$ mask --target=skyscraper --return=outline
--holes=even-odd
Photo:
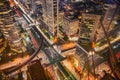
[[[117,6],[116,5],[109,5],[108,8],[105,13],[104,18],[102,22],[104,26],[107,33],[109,34],[109,33],[111,30],[114,30],[114,28],[113,27],[115,26],[115,22],[117,20],[118,17],[118,15],[119,14],[118,11],[119,9],[116,10]],[[100,27],[100,29],[98,31],[99,32],[98,35],[99,37],[97,38],[97,40],[100,40],[103,39],[105,35],[104,34],[102,27]],[[112,20],[112,23],[111,20]],[[116,11],[116,12],[115,11]],[[115,16],[114,15],[115,15]],[[114,17],[113,16],[114,16]]]
[[[21,53],[25,51],[25,48],[22,42],[22,39],[19,33],[19,31],[20,31],[15,22],[14,17],[14,13],[11,9],[8,1],[2,1],[0,0],[0,20],[3,24],[0,25],[0,29],[5,38],[8,42],[9,45],[11,49],[12,50],[18,53]]]
[[[43,13],[43,18],[45,22],[48,26],[48,32],[53,36],[55,36],[55,32],[54,31],[55,27],[58,27],[58,20],[59,6],[59,0],[40,0],[42,1]]]
[[[80,38],[85,38],[90,40],[91,41],[94,39],[97,29],[99,26],[100,17],[102,17],[100,15],[88,14],[82,14],[82,20],[80,28]]]
[[[79,23],[78,19],[71,19],[64,16],[63,19],[63,30],[65,33],[69,38],[74,35],[77,35],[77,33],[79,29]]]

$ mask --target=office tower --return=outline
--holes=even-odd
[[[103,23],[104,27],[105,27],[106,32],[108,32],[109,35],[109,32],[114,29],[113,27],[115,26],[115,20],[117,20],[118,16],[117,12],[115,12],[116,11],[116,7],[118,7],[116,5],[109,5],[108,8],[105,13],[102,23]],[[99,31],[98,31],[99,33],[98,34],[99,37],[97,38],[97,40],[100,40],[103,39],[105,35],[104,34],[102,27],[100,27]],[[114,16],[114,18],[112,18]],[[113,21],[111,22],[111,20]],[[110,24],[110,23],[112,23]],[[114,15],[115,15],[115,16]]]
[[[92,41],[93,41],[98,27],[99,27],[100,16],[99,15],[89,14],[82,14],[82,19],[80,27],[80,38],[84,38],[89,40]]]
[[[45,22],[48,29],[48,32],[53,36],[55,36],[55,34],[56,36],[55,31],[56,26],[58,28],[58,20],[59,6],[59,0],[40,0],[42,1],[43,13],[43,18]],[[59,29],[57,29],[57,30],[58,30]]]
[[[0,1],[0,20],[2,23],[0,26],[1,31],[5,38],[8,42],[9,45],[11,49],[12,50],[18,53],[21,53],[25,51],[26,50],[22,42],[22,39],[19,33],[20,31],[15,22],[14,17],[14,13],[11,9],[8,1]]]
[[[64,16],[63,19],[63,25],[62,29],[63,27],[63,31],[70,39],[70,37],[74,37],[74,35],[77,35],[79,30],[79,20],[77,19],[71,19],[67,17]]]

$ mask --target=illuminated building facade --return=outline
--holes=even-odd
[[[109,35],[110,31],[114,30],[115,28],[114,27],[115,27],[115,22],[119,18],[119,13],[118,13],[120,9],[118,9],[116,10],[116,7],[118,7],[116,5],[109,5],[107,11],[105,12],[104,18],[102,22],[103,22],[103,25],[104,25],[105,29],[108,32]],[[97,40],[100,40],[103,39],[105,35],[104,34],[102,27],[100,27],[98,31],[99,33],[98,34],[99,37],[97,38]],[[112,16],[114,16],[114,18],[112,19]],[[115,13],[115,16],[114,16],[114,13]],[[111,20],[113,21],[111,22]],[[109,26],[109,25],[111,25]],[[115,12],[116,11],[116,12]],[[111,24],[110,23],[111,23]]]
[[[6,41],[0,31],[0,54],[5,50],[7,46],[7,42]]]
[[[63,30],[68,37],[70,37],[76,34],[77,34],[77,33],[79,30],[79,20],[77,19],[72,20],[66,17],[63,17]]]
[[[10,4],[6,1],[1,1],[0,4],[0,19],[3,24],[0,25],[1,31],[5,38],[8,42],[9,45],[11,49],[12,50],[18,53],[21,53],[25,51],[26,50],[22,42],[22,38],[20,36],[19,31],[20,31],[15,22],[14,17],[14,12],[11,10],[9,5],[7,4]]]
[[[43,14],[43,18],[45,22],[48,26],[48,33],[49,31],[51,35],[52,34],[54,36],[55,36],[55,32],[54,31],[55,27],[58,27],[58,19],[59,7],[59,3],[58,5],[59,1],[57,0],[41,0],[42,2]]]
[[[80,38],[90,39],[88,40],[92,41],[94,39],[97,29],[99,26],[100,16],[99,15],[89,14],[82,14],[82,19],[80,27]]]

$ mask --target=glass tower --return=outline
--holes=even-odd
[[[58,27],[58,20],[59,6],[59,0],[40,0],[42,1],[43,13],[43,15],[44,13],[43,18],[45,22],[48,26],[48,32],[50,32],[54,37],[55,33],[54,31],[55,27]]]

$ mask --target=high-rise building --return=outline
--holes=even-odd
[[[62,27],[65,34],[70,38],[70,37],[77,34],[79,30],[79,20],[77,19],[73,19],[73,20],[69,18],[64,16],[63,19],[63,27]],[[76,36],[74,36],[74,37],[75,37]]]
[[[48,32],[53,36],[55,36],[56,35],[54,31],[55,31],[55,27],[58,27],[58,20],[59,6],[59,0],[41,0],[42,2],[43,14],[43,18],[45,22],[48,26]]]
[[[18,53],[21,53],[25,51],[26,50],[22,42],[22,39],[19,33],[20,31],[15,22],[14,17],[14,13],[11,9],[8,1],[4,0],[6,1],[2,1],[0,0],[0,20],[3,24],[0,25],[0,29],[5,38],[8,42],[9,45],[11,49],[12,50]]]
[[[115,20],[117,20],[118,16],[119,13],[115,12],[117,7],[116,5],[109,5],[107,11],[105,12],[104,18],[102,22],[107,33],[108,32],[109,35],[109,32],[112,30],[112,31],[114,26],[115,26]],[[99,33],[98,34],[99,37],[97,38],[97,40],[100,40],[103,39],[105,35],[104,34],[102,27],[100,27],[100,29],[98,30]],[[114,18],[112,18],[114,16]],[[113,21],[111,22],[111,20]],[[115,16],[114,15],[115,15]],[[111,24],[110,23],[111,23]]]
[[[82,14],[82,17],[80,29],[80,38],[84,38],[90,40],[90,41],[94,40],[95,35],[98,27],[99,27],[100,15],[88,14]]]

